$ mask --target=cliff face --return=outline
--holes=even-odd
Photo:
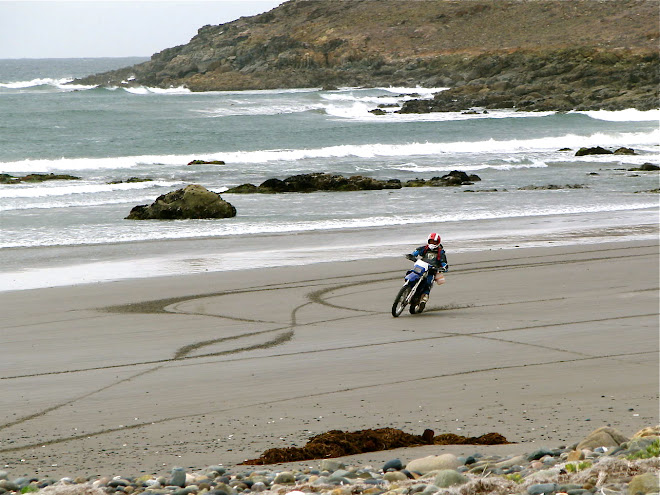
[[[339,86],[399,85],[436,87],[475,84],[489,90],[506,90],[506,85],[516,86],[533,84],[525,74],[532,70],[536,76],[546,68],[544,77],[552,77],[556,73],[574,81],[590,79],[585,86],[607,86],[612,74],[622,74],[612,91],[635,91],[635,100],[651,100],[651,107],[657,107],[658,65],[658,0],[652,0],[364,0],[292,0],[267,13],[215,26],[203,26],[188,44],[166,49],[152,56],[150,61],[133,67],[88,77],[77,82],[107,85],[132,84],[166,87],[183,85],[194,91]]]

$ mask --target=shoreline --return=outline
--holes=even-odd
[[[244,254],[259,250],[263,256],[249,261],[250,268],[294,267],[322,262],[343,262],[369,259],[377,249],[380,257],[397,258],[415,247],[428,233],[441,227],[447,253],[461,253],[490,250],[598,244],[604,242],[646,241],[656,239],[658,234],[657,208],[647,208],[642,210],[615,212],[587,212],[559,215],[545,215],[515,218],[502,218],[395,225],[386,227],[350,228],[207,237],[134,241],[119,243],[90,244],[0,249],[0,293],[54,287],[106,283],[125,280],[226,272],[245,269]]]
[[[406,455],[409,460],[433,453],[470,454],[476,452],[523,453],[537,446],[551,448],[576,442],[600,426],[611,425],[627,434],[657,423],[658,385],[658,241],[451,253],[447,283],[433,290],[427,312],[392,318],[388,310],[408,264],[402,257],[262,269],[247,277],[241,272],[219,272],[1,293],[4,365],[0,381],[3,396],[14,398],[0,405],[0,450],[7,471],[13,475],[70,476],[165,474],[175,465],[191,470],[215,464],[234,466],[273,447],[300,446],[312,435],[333,429],[349,431],[390,426],[418,435],[427,427],[437,432],[474,436],[496,431],[517,444],[497,446],[430,446],[360,455],[359,462],[376,462]]]

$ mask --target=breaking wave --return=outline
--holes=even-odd
[[[454,154],[483,154],[494,153],[511,154],[537,152],[554,153],[560,148],[568,147],[573,148],[604,145],[606,142],[608,146],[647,147],[656,146],[660,139],[660,128],[649,132],[633,133],[597,133],[587,136],[572,134],[555,137],[528,139],[440,142],[393,144],[381,144],[343,145],[306,149],[282,149],[203,153],[208,160],[222,160],[229,164],[278,162],[286,162],[309,159],[322,159],[356,157],[360,158],[428,156]],[[4,173],[26,172],[41,173],[61,170],[120,169],[132,168],[142,165],[182,166],[196,156],[190,155],[144,155],[103,158],[73,158],[26,160],[0,163],[0,167]],[[615,157],[620,161],[633,162],[648,159],[648,155]],[[613,160],[610,154],[602,157],[592,156],[582,157],[581,160]],[[554,160],[564,159],[561,154],[556,154]]]

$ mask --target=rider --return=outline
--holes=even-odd
[[[436,233],[429,234],[427,244],[419,247],[413,251],[409,257],[416,259],[419,257],[433,267],[429,270],[429,274],[426,279],[422,297],[420,301],[421,308],[423,308],[428,300],[430,291],[432,287],[435,277],[435,282],[439,284],[444,283],[444,277],[441,272],[447,272],[449,268],[446,257],[446,254],[441,243],[441,237]]]

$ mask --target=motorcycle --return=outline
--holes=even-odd
[[[405,307],[409,305],[409,310],[411,314],[417,314],[423,311],[424,305],[420,304],[423,293],[424,286],[424,282],[430,270],[435,269],[426,262],[411,255],[406,255],[406,258],[415,262],[412,269],[407,271],[404,284],[399,291],[394,301],[392,308],[392,316],[397,317],[402,313]]]

